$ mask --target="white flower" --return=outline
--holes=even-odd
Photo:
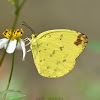
[[[12,53],[16,50],[15,49],[24,51],[23,52],[23,59],[21,60],[24,60],[26,53],[25,44],[24,40],[20,38],[22,35],[22,33],[24,33],[22,29],[21,28],[21,32],[20,33],[18,28],[15,32],[15,29],[13,33],[11,29],[10,31],[6,29],[5,33],[4,31],[3,34],[6,38],[0,39],[0,49],[5,48],[7,53],[11,54]],[[12,37],[11,35],[12,32]]]

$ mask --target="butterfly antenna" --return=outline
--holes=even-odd
[[[35,33],[33,29],[29,26],[25,23],[27,22],[21,21],[23,22],[22,25],[23,25],[30,29],[33,33]]]

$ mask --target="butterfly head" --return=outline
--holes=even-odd
[[[33,38],[31,39],[35,39],[37,36],[34,32],[31,37]]]

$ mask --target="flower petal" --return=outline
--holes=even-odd
[[[13,42],[11,39],[6,50],[7,53],[13,53],[16,48],[17,42],[17,40],[13,40]]]
[[[18,50],[22,50],[22,48],[20,42],[18,42],[17,45],[16,49]]]
[[[23,59],[22,60],[24,61],[26,53],[25,44],[24,40],[23,39],[19,39],[19,42],[21,46],[23,53]],[[18,47],[17,48],[18,50]]]
[[[6,44],[8,43],[9,39],[3,38],[4,39],[0,39],[0,49],[2,49],[5,45]]]

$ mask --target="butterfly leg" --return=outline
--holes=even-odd
[[[28,38],[28,37],[24,39],[25,43],[27,41],[31,41],[31,38]]]
[[[26,51],[29,52],[32,50],[30,49],[28,50]]]

